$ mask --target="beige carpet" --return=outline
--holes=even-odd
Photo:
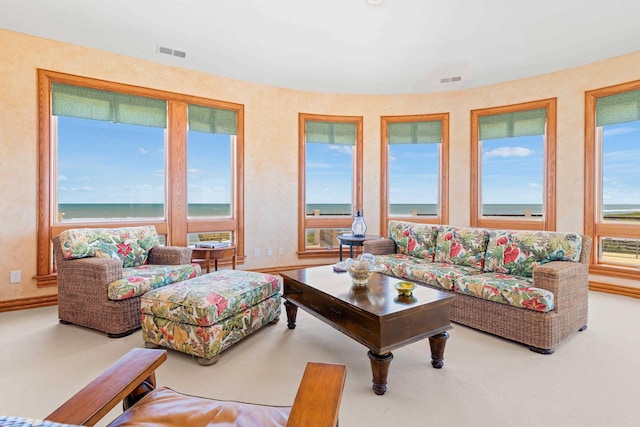
[[[371,389],[371,371],[365,348],[300,310],[297,329],[287,330],[284,312],[280,323],[267,327],[226,351],[216,365],[201,367],[190,357],[173,351],[157,373],[158,383],[191,394],[269,404],[288,405],[293,401],[298,383],[307,360],[341,363],[348,365],[347,381],[341,408],[340,426],[349,426],[635,426],[640,425],[640,337],[637,328],[640,323],[640,301],[631,298],[591,292],[589,328],[561,344],[551,356],[532,353],[526,347],[454,324],[445,354],[445,367],[439,371],[430,367],[428,340],[416,343],[395,351],[386,396],[376,396]],[[57,306],[0,314],[0,414],[43,418],[131,348],[143,346],[139,332],[121,339],[111,339],[100,333],[74,326],[62,325],[57,322]],[[120,409],[115,409],[107,418],[112,419]]]

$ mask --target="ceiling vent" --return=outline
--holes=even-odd
[[[169,55],[181,58],[186,58],[186,52],[173,49],[167,47],[159,46],[157,48],[157,52],[160,53]]]
[[[441,84],[449,83],[458,82],[462,81],[462,76],[453,76],[449,77],[441,78],[440,81]]]

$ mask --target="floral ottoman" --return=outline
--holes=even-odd
[[[236,270],[223,270],[204,275],[175,284],[153,290],[141,296],[142,322],[142,334],[146,346],[151,347],[161,346],[196,356],[200,364],[207,365],[215,363],[222,351],[269,323],[276,323],[281,312],[281,285],[278,277],[268,274]]]

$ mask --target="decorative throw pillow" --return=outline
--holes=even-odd
[[[496,230],[491,232],[487,249],[484,270],[488,272],[496,272],[529,277],[533,277],[533,269],[537,266],[553,261],[579,261],[582,248],[582,235],[570,233],[539,231],[521,231]]]
[[[435,261],[482,269],[484,265],[485,253],[489,234],[489,230],[485,229],[468,227],[457,227],[444,225],[439,227],[436,246]]]

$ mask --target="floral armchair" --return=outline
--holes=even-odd
[[[154,226],[136,227],[68,229],[53,239],[53,248],[57,272],[59,321],[65,324],[74,324],[105,332],[111,337],[126,336],[139,328],[141,323],[140,298],[147,291],[198,276],[201,271],[199,264],[191,263],[191,248],[161,246]]]

